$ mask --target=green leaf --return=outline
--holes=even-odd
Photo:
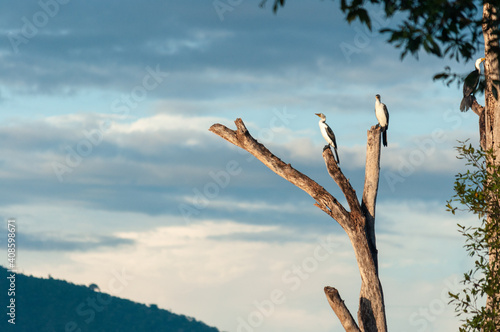
[[[358,14],[358,18],[359,16],[360,21],[366,25],[370,31],[372,30],[370,16],[369,18],[368,12],[364,9],[359,9]]]

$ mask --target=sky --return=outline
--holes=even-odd
[[[5,223],[0,231],[2,247],[6,248],[8,218],[16,219],[17,267],[24,274],[68,280],[77,284],[97,284],[103,292],[188,315],[227,332],[272,331],[343,331],[323,292],[324,286],[336,287],[352,313],[356,317],[360,279],[351,244],[339,225],[313,205],[315,200],[266,168],[253,157],[208,131],[211,124],[220,123],[234,129],[234,119],[242,118],[251,134],[287,163],[311,177],[345,204],[344,196],[327,173],[322,156],[323,142],[315,113],[324,113],[337,138],[341,168],[360,196],[363,192],[366,131],[377,123],[374,112],[375,94],[380,94],[389,111],[388,147],[382,149],[376,223],[380,270],[390,331],[452,331],[460,324],[447,297],[448,291],[459,291],[459,277],[470,267],[456,223],[473,224],[476,219],[462,212],[454,216],[445,209],[446,202],[453,194],[454,173],[465,170],[454,149],[460,139],[478,146],[478,122],[475,113],[460,113],[461,90],[455,84],[448,87],[431,79],[447,65],[459,73],[471,72],[474,63],[461,63],[425,56],[400,60],[400,51],[387,44],[385,37],[358,24],[347,25],[335,1],[290,1],[275,15],[271,7],[259,8],[260,0],[110,1],[42,0],[38,2],[11,2],[0,5],[0,214]],[[396,25],[396,19],[384,19],[379,8],[372,8],[375,30]],[[75,309],[75,322],[87,324]],[[0,263],[7,266],[5,254]]]

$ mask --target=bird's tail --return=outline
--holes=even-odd
[[[338,148],[334,147],[335,157],[336,155],[337,164],[340,164],[339,155],[338,157],[337,149]]]
[[[383,146],[386,147],[387,147],[387,128],[384,128],[382,135],[383,142]]]
[[[466,112],[470,107],[471,109],[472,104],[474,100],[474,96],[472,95],[468,95],[470,96],[464,96],[462,100],[460,105],[460,109],[462,112]]]

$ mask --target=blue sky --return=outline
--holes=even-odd
[[[448,65],[458,72],[469,72],[473,65],[422,56],[400,61],[399,51],[386,44],[384,37],[359,25],[345,23],[335,1],[291,1],[276,15],[256,1],[224,1],[227,11],[216,10],[217,1],[48,1],[3,4],[0,14],[0,216],[17,218],[19,246],[18,266],[24,273],[65,279],[80,284],[94,283],[115,295],[193,316],[224,331],[342,331],[322,292],[325,285],[337,287],[353,314],[357,311],[359,276],[350,243],[338,224],[315,207],[312,198],[269,171],[265,166],[207,130],[214,122],[234,128],[234,119],[242,118],[252,134],[286,162],[313,178],[343,202],[342,194],[326,172],[321,154],[324,145],[314,113],[323,112],[336,133],[342,169],[360,195],[363,186],[366,131],[376,123],[374,112],[375,93],[381,95],[390,112],[388,147],[383,149],[377,211],[377,233],[381,278],[385,293],[389,329],[403,331],[439,331],[455,329],[458,323],[444,293],[456,290],[458,276],[469,267],[455,223],[472,223],[474,219],[466,215],[453,216],[445,211],[446,200],[451,198],[454,174],[464,167],[455,157],[454,145],[468,138],[477,145],[477,118],[472,112],[459,113],[461,90],[432,81],[432,76]],[[376,29],[396,25],[395,19],[385,21],[373,7]]]

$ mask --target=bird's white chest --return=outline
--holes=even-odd
[[[334,146],[334,143],[332,139],[329,135],[327,130],[328,126],[323,122],[320,122],[319,125],[321,133],[323,137],[330,145]]]
[[[326,125],[323,123],[321,122],[319,123],[320,131],[325,140],[328,140],[329,139],[327,134],[326,131]]]
[[[387,117],[384,108],[384,104],[380,103],[381,102],[376,102],[375,109],[375,114],[380,126],[384,127],[387,126]]]

